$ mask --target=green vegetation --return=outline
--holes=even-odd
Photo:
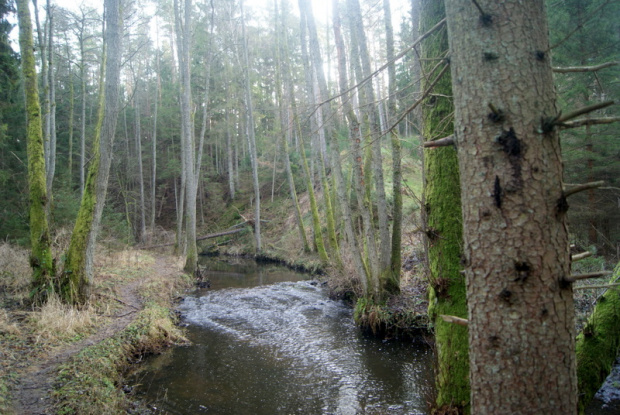
[[[58,386],[54,392],[56,414],[82,414],[89,415],[119,413],[128,408],[128,398],[120,388],[122,375],[132,362],[147,354],[158,352],[164,347],[184,341],[181,331],[175,326],[169,309],[150,301],[138,314],[135,321],[120,333],[80,352],[68,363],[60,367],[56,382]]]
[[[597,298],[594,310],[577,339],[576,349],[577,359],[577,371],[579,383],[579,412],[584,413],[585,409],[600,387],[611,370],[617,357],[620,346],[620,291],[617,286],[606,290],[604,294]],[[620,263],[609,282],[617,283],[620,278]]]

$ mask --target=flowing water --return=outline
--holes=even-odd
[[[219,263],[210,266],[211,289],[198,291],[184,300],[179,306],[192,346],[174,348],[149,360],[142,371],[133,377],[139,395],[163,412],[176,414],[425,414],[433,392],[432,350],[423,342],[383,341],[363,336],[354,324],[350,307],[328,298],[323,287],[301,275],[280,267],[257,266],[253,263],[231,265]]]

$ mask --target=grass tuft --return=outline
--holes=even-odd
[[[48,300],[46,304],[42,306],[39,313],[34,314],[30,317],[36,328],[37,340],[58,341],[75,340],[76,336],[81,337],[97,324],[98,318],[96,311],[93,306],[89,305],[80,309],[73,306],[62,303],[57,295],[52,295]]]

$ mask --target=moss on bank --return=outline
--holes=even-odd
[[[583,414],[585,409],[609,374],[616,358],[620,347],[620,290],[617,286],[607,290],[598,300],[594,310],[583,330],[577,338],[576,350],[577,358],[577,369],[579,396],[579,413]],[[611,281],[617,281],[620,277],[620,265],[618,263]]]

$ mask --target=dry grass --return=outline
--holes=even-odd
[[[0,309],[0,334],[4,334],[13,335],[17,336],[21,334],[21,331],[19,327],[16,323],[12,321],[8,313],[4,309]]]
[[[25,249],[11,245],[5,242],[0,245],[0,305],[15,303],[22,305],[28,296],[30,285],[31,270],[28,262],[29,252]]]
[[[94,307],[90,305],[80,308],[64,304],[60,300],[57,296],[53,295],[48,300],[46,304],[41,307],[40,311],[32,314],[30,319],[35,328],[35,333],[37,341],[66,341],[85,334],[97,324],[98,320],[98,316]]]

